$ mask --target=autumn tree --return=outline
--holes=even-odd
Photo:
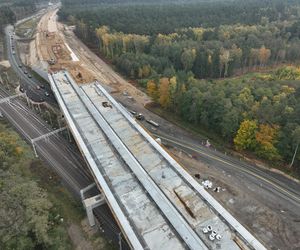
[[[252,150],[255,149],[256,145],[256,138],[257,122],[253,120],[244,120],[240,125],[240,126],[236,135],[234,139],[234,143],[237,150],[243,150],[248,149]]]
[[[232,74],[234,69],[237,69],[242,68],[242,62],[243,50],[236,45],[237,44],[233,44],[230,50],[230,57],[231,59],[229,65],[228,71],[226,75],[227,77],[227,74],[230,75]]]
[[[169,88],[170,104],[171,106],[175,107],[176,103],[176,98],[177,100],[176,96],[177,88],[177,80],[176,76],[172,76],[174,77],[170,78],[169,83]]]
[[[157,100],[158,96],[158,91],[156,83],[152,80],[149,80],[147,83],[147,94],[152,98],[155,100]]]
[[[167,108],[170,102],[169,85],[170,83],[168,78],[161,78],[159,82],[159,101],[160,105],[164,108]]]
[[[264,47],[266,46],[262,46],[259,51],[259,58],[260,66],[262,66],[266,65],[266,64],[268,61],[271,55],[271,50],[266,48]]]
[[[279,130],[279,126],[276,125],[260,124],[258,130],[255,135],[256,140],[257,144],[256,149],[256,153],[260,156],[266,159],[271,160],[275,160],[280,158],[278,151],[275,145],[277,142],[277,138]]]
[[[239,105],[243,107],[244,111],[246,111],[252,107],[254,101],[254,97],[253,96],[250,88],[248,87],[244,87],[239,94],[236,100],[237,102],[238,100]]]
[[[230,55],[230,51],[226,49],[222,48],[221,47],[220,54],[220,78],[222,75],[223,70],[224,72],[224,77],[226,77],[228,73],[228,69],[230,60],[231,60]]]

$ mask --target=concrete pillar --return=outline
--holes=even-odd
[[[83,204],[86,210],[90,226],[93,227],[95,224],[95,220],[93,212],[93,209],[106,203],[105,199],[103,194],[100,194],[93,197],[83,200]]]
[[[86,207],[86,211],[89,223],[91,227],[95,226],[95,220],[93,212],[93,208],[91,206],[87,206],[89,207]]]

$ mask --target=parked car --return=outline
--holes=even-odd
[[[130,113],[135,116],[137,113],[136,111],[130,110],[129,111]]]
[[[50,95],[46,90],[45,95],[45,96],[49,97]]]
[[[137,120],[144,120],[144,114],[143,116],[140,112],[136,117]]]

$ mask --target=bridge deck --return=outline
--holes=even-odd
[[[118,155],[104,134],[81,101],[73,87],[63,75],[57,75],[55,80],[56,84],[53,89],[61,107],[84,156],[92,169],[92,173],[105,194],[108,203],[121,227],[124,231],[131,245],[136,249],[148,248],[151,249],[185,249],[181,239],[176,235],[176,231],[171,227],[144,188],[133,174],[129,168]]]
[[[193,249],[240,249],[236,242],[248,244],[256,249],[265,249],[262,245],[196,182],[178,163],[168,155],[144,129],[140,127],[127,111],[110,96],[101,85],[97,83],[78,87],[66,72],[59,72],[51,76],[51,84],[59,103],[65,114],[74,135],[76,139],[81,138],[80,148],[86,148],[87,152],[83,152],[91,166],[93,174],[106,195],[108,202],[126,234],[131,244],[136,248],[133,243],[138,242],[139,247],[153,249],[180,249],[186,247]],[[208,234],[204,234],[202,229],[209,225],[222,236],[221,240],[210,241]],[[237,234],[233,233],[233,229],[237,230]]]

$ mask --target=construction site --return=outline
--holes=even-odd
[[[193,145],[199,142],[188,131],[184,130],[147,110],[144,106],[152,100],[137,87],[131,84],[116,72],[77,38],[73,31],[75,29],[57,21],[57,9],[52,9],[42,16],[36,28],[35,36],[30,45],[30,53],[23,53],[29,66],[36,66],[47,74],[60,72],[66,70],[70,74],[72,79],[83,88],[96,81],[101,82],[102,86],[120,103],[128,110],[143,114],[148,120],[152,120],[159,124],[159,129],[141,122],[142,126],[146,127],[150,133],[158,134],[171,155],[187,169],[189,173],[196,177],[197,181],[210,180],[214,188],[208,191],[242,224],[246,225],[250,232],[256,237],[272,249],[280,249],[293,241],[297,246],[298,219],[294,219],[297,213],[295,209],[280,201],[277,196],[265,188],[266,183],[261,184],[261,179],[254,181],[250,178],[246,178],[247,173],[240,172],[235,169],[231,170],[228,166],[232,167],[232,163],[228,164],[223,161],[216,161],[215,157],[206,159],[205,155],[196,153],[191,149],[181,146],[183,142],[189,142]],[[212,191],[216,187],[222,187],[217,191]],[[175,138],[180,142],[174,144]]]
[[[57,9],[47,13],[41,20],[38,25],[37,30],[35,42],[35,46],[37,49],[37,57],[38,61],[43,62],[48,64],[48,70],[53,72],[58,71],[63,69],[68,70],[77,83],[85,83],[92,82],[95,78],[88,69],[87,70],[70,48],[65,42],[64,39],[58,31],[58,25],[56,20],[57,16]]]

